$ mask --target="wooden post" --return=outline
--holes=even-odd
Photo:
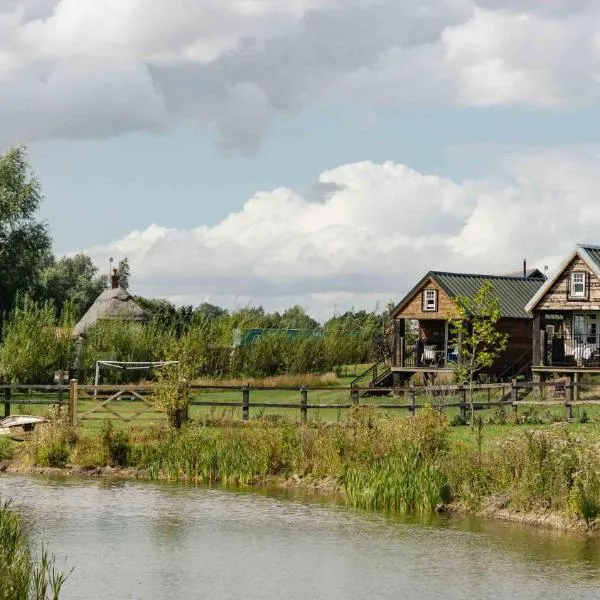
[[[188,398],[189,390],[188,385],[186,379],[182,379],[179,381],[178,392],[178,408],[180,416],[180,424],[187,421],[189,417],[188,406],[189,408]]]
[[[351,402],[356,405],[359,403],[360,397],[360,391],[358,387],[359,386],[352,386],[351,393],[350,391],[351,398]]]
[[[307,408],[308,400],[308,392],[306,386],[302,386],[300,390],[301,417],[302,424],[307,422],[307,418],[308,406]]]
[[[544,350],[542,343],[541,330],[541,318],[539,314],[534,316],[532,325],[533,329],[532,343],[532,366],[539,366],[543,365],[542,357]]]
[[[247,383],[242,389],[242,421],[249,421],[250,395],[250,387]]]
[[[466,410],[467,406],[466,399],[466,390],[462,384],[459,384],[458,387],[459,405],[460,417],[463,423],[466,423],[467,418],[466,415]]]
[[[579,377],[579,373],[575,371],[573,378],[573,399],[575,402],[579,401],[580,397]]]
[[[414,389],[412,389],[408,391],[409,406],[409,412],[411,416],[414,416],[416,411],[416,393]]]
[[[565,395],[566,403],[571,403],[573,400],[573,383],[571,377],[569,377],[567,383],[565,387]]]
[[[12,388],[8,387],[4,389],[4,416],[5,418],[10,416],[11,410],[11,389]]]
[[[515,404],[518,400],[518,384],[516,379],[512,379],[511,384],[511,402]]]
[[[565,404],[567,416],[568,421],[573,419],[573,407],[572,403],[568,402]]]
[[[71,379],[69,383],[69,412],[68,410],[69,420],[71,425],[76,425],[77,417],[77,411],[78,389],[78,383],[76,379]]]

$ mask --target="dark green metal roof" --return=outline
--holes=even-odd
[[[532,318],[524,309],[527,304],[543,284],[545,280],[541,278],[537,279],[525,277],[499,276],[476,274],[463,274],[440,272],[430,272],[429,276],[437,281],[450,297],[462,296],[471,297],[475,296],[483,284],[488,281],[493,285],[494,293],[499,300],[501,316],[507,318]]]
[[[392,311],[392,317],[399,313],[429,279],[435,280],[451,299],[459,296],[474,297],[484,282],[488,281],[492,283],[494,290],[494,294],[499,298],[501,318],[519,318],[530,319],[531,315],[524,308],[545,282],[545,277],[536,278],[519,276],[452,273],[435,271],[429,271]]]
[[[583,244],[579,244],[578,247],[584,250],[590,258],[596,263],[596,267],[600,270],[600,246],[589,245]]]

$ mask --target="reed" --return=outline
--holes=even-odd
[[[356,406],[351,409],[347,420],[339,423],[296,423],[263,419],[244,423],[231,421],[214,428],[193,422],[177,432],[159,429],[118,433],[108,429],[98,438],[72,436],[72,430],[57,425],[47,430],[45,437],[31,442],[33,462],[45,464],[51,454],[44,446],[66,448],[68,464],[87,466],[130,466],[143,471],[152,479],[244,486],[264,484],[272,479],[303,478],[308,481],[323,478],[336,482],[344,494],[349,506],[374,510],[427,513],[453,500],[476,511],[483,506],[500,506],[514,511],[553,512],[584,521],[588,527],[596,527],[600,520],[600,445],[592,438],[579,438],[571,432],[568,425],[554,425],[546,429],[524,430],[514,425],[502,426],[509,435],[486,441],[484,424],[471,434],[470,441],[452,441],[451,428],[446,417],[431,407],[422,408],[415,416],[403,418],[386,417],[371,406]]]
[[[20,518],[10,507],[10,502],[6,501],[0,505],[0,563],[2,567],[0,571],[0,600],[58,600],[64,584],[68,576],[57,570],[55,564],[55,558],[43,546],[38,556],[33,555],[25,536]]]

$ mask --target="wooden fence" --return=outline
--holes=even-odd
[[[600,385],[580,382],[521,382],[514,380],[510,383],[477,385],[473,387],[474,401],[469,403],[470,389],[462,385],[391,388],[323,387],[266,387],[202,385],[181,382],[179,388],[182,403],[190,406],[229,409],[241,409],[241,418],[245,421],[250,420],[251,410],[288,409],[297,413],[301,421],[307,421],[310,411],[333,409],[347,410],[359,404],[367,404],[376,408],[413,414],[426,405],[432,405],[442,410],[456,408],[464,419],[471,406],[476,410],[509,405],[517,413],[519,406],[564,407],[567,418],[573,418],[573,407],[579,405],[600,405]],[[158,384],[130,385],[79,385],[76,380],[71,380],[68,385],[32,385],[0,384],[0,403],[4,402],[4,416],[11,415],[11,405],[54,405],[67,408],[70,422],[74,424],[89,420],[115,418],[126,422],[165,418],[166,412],[158,408],[152,398],[158,389]],[[598,399],[581,399],[581,392],[598,389]],[[222,400],[214,398],[216,392],[227,392],[234,400]],[[335,396],[334,400],[314,401],[321,394]],[[124,411],[127,402],[139,404],[131,411]],[[263,400],[266,394],[275,396],[275,401]]]

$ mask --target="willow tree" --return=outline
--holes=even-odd
[[[491,282],[485,281],[474,296],[456,296],[455,301],[458,314],[451,324],[451,330],[454,336],[459,340],[458,359],[454,367],[455,378],[460,382],[467,383],[469,387],[469,403],[471,415],[471,424],[473,424],[473,389],[475,380],[480,372],[491,367],[496,359],[505,351],[508,343],[508,334],[498,331],[498,322],[501,317],[499,298],[494,294],[494,289]]]

